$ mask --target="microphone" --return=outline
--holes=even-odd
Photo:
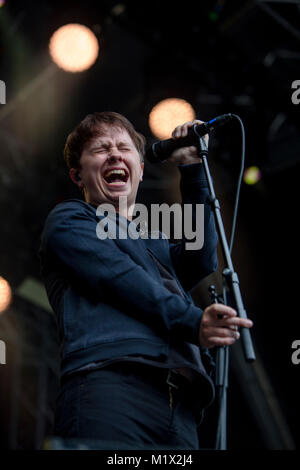
[[[196,124],[192,127],[188,129],[188,135],[177,139],[176,140],[171,138],[166,140],[160,141],[154,143],[147,149],[145,153],[145,157],[152,163],[156,163],[161,162],[167,159],[174,150],[183,147],[193,146],[193,145],[197,146],[199,142],[199,138],[212,131],[218,127],[224,124],[233,118],[233,114],[224,114],[204,123],[200,124]]]

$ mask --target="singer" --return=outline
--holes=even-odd
[[[100,218],[96,213],[98,205],[105,203],[114,204],[120,221],[131,223],[138,188],[143,179],[145,139],[124,116],[113,112],[97,112],[86,116],[67,138],[64,155],[71,179],[83,193],[84,199],[70,199],[56,205],[48,215],[41,238],[40,254],[41,270],[50,302],[56,316],[60,341],[61,361],[61,389],[57,400],[54,435],[66,438],[76,438],[98,442],[98,449],[198,449],[201,444],[201,433],[198,427],[204,412],[214,398],[214,387],[211,375],[214,366],[209,349],[216,346],[233,344],[239,337],[237,327],[251,327],[252,321],[239,318],[232,308],[217,303],[203,309],[194,305],[189,291],[203,278],[217,268],[217,237],[212,213],[206,202],[208,191],[202,165],[193,146],[178,148],[170,154],[169,161],[178,167],[181,177],[182,203],[205,204],[204,229],[204,246],[198,251],[185,250],[185,239],[173,244],[164,238],[154,239],[99,239],[95,231]],[[200,121],[196,120],[177,127],[171,137],[178,139],[186,136],[189,128]],[[119,208],[119,196],[127,196],[129,210],[124,214]]]

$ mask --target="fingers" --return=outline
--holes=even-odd
[[[230,328],[222,328],[212,327],[208,327],[206,330],[208,336],[213,337],[226,338],[230,338],[239,339],[240,335],[240,333],[236,330],[234,330]]]
[[[185,158],[195,158],[199,163],[199,156],[198,158],[197,148],[194,146],[188,146],[190,147],[186,147],[180,148],[172,152],[172,153],[168,160],[170,162],[178,162],[178,159],[182,160]]]
[[[174,130],[172,134],[172,138],[175,139],[186,137],[188,134],[188,130],[196,124],[203,124],[203,121],[197,119],[193,121],[189,121],[181,125],[177,126]],[[209,136],[210,135],[206,134],[203,136],[207,147],[208,147],[209,141]],[[199,159],[195,162],[185,162],[188,163],[199,163]],[[198,157],[198,150],[197,152],[197,159]]]
[[[209,349],[215,347],[230,346],[235,343],[236,339],[232,337],[223,338],[217,337],[210,337],[207,341],[206,345],[205,347]]]
[[[224,320],[225,324],[224,326],[235,326],[239,328],[240,327],[250,328],[253,326],[253,322],[252,321],[248,319],[244,319],[239,317],[234,317],[236,318],[229,318]]]
[[[253,326],[253,322],[249,319],[241,318],[237,316],[237,312],[232,308],[228,306],[221,304],[211,304],[206,310],[212,320],[217,320],[219,326],[228,327],[243,327],[250,328]]]
[[[185,148],[184,152],[189,155],[191,156],[195,156],[199,155],[197,153],[197,148],[194,146],[188,146],[190,147],[185,147]],[[183,151],[180,149],[176,150],[172,153],[176,156],[176,151],[179,154],[180,150],[182,154]]]
[[[209,316],[219,320],[223,320],[229,318],[235,317],[237,316],[237,312],[232,308],[226,305],[220,304],[213,304],[209,306],[204,310],[209,314]]]
[[[224,346],[233,344],[240,336],[239,332],[237,331],[239,327],[251,328],[253,324],[252,320],[238,317],[236,312],[233,308],[220,304],[212,304],[204,310],[200,325],[199,338],[200,344],[205,347],[210,348],[216,346]]]
[[[187,136],[189,128],[196,124],[201,124],[204,122],[199,120],[193,120],[195,121],[190,121],[185,123],[182,125],[177,126],[174,130],[172,134],[172,137],[176,139],[177,138],[183,137]]]

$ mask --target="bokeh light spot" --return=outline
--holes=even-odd
[[[49,51],[53,61],[62,69],[69,72],[81,72],[90,68],[95,62],[98,56],[99,50],[98,40],[92,31],[84,25],[74,23],[63,26],[54,32],[49,43]]]
[[[8,282],[2,277],[0,277],[0,314],[4,312],[7,308],[11,302],[12,298],[12,294],[10,286]]]
[[[249,185],[253,185],[257,183],[261,178],[261,173],[260,169],[256,166],[251,166],[245,170],[243,178],[244,182]]]
[[[188,121],[191,121],[195,119],[195,112],[191,104],[184,100],[179,98],[169,98],[159,102],[159,103],[154,106],[149,115],[149,126],[153,135],[162,140],[170,138],[174,128]]]

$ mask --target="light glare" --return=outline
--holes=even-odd
[[[245,183],[249,185],[253,185],[257,183],[261,178],[261,173],[260,169],[256,166],[252,166],[248,168],[247,168],[244,173],[244,177],[243,178]]]
[[[60,27],[52,36],[49,43],[49,51],[53,61],[62,69],[69,72],[80,72],[88,69],[94,64],[98,56],[99,50],[99,46],[97,38],[91,30],[85,26],[80,24],[67,24],[67,25]]]
[[[161,140],[170,138],[174,128],[188,121],[191,121],[195,119],[195,112],[192,106],[185,100],[178,98],[169,98],[159,102],[159,103],[154,106],[149,115],[149,127],[154,135]]]
[[[7,308],[12,300],[12,296],[11,289],[9,284],[4,278],[0,277],[0,313],[4,312]]]

